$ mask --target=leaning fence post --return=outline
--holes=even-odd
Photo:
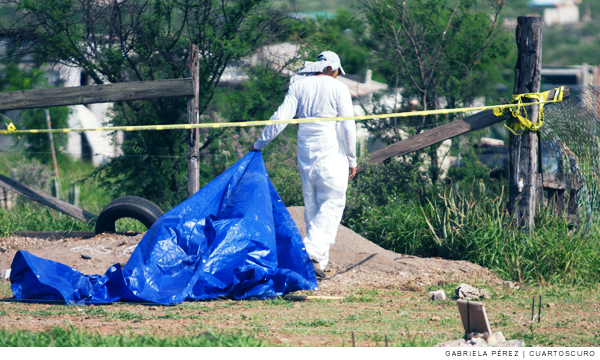
[[[518,224],[531,230],[535,227],[534,220],[536,202],[537,186],[536,176],[538,168],[538,136],[536,131],[525,130],[521,135],[510,134],[509,155],[510,159],[509,196],[509,210],[514,213]],[[518,50],[518,56],[515,68],[515,80],[513,94],[540,93],[541,80],[542,29],[543,25],[542,18],[537,16],[524,16],[518,17],[516,31],[516,39]],[[539,107],[535,105],[527,107],[527,118],[534,123],[538,123]],[[523,98],[523,102],[536,102],[537,100]],[[519,121],[517,120],[511,116],[511,121]]]

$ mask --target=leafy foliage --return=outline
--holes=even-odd
[[[28,160],[24,155],[18,160],[8,164],[11,178],[23,184],[40,190],[45,191],[49,185],[52,175],[48,170],[48,168],[35,159]]]
[[[267,9],[265,0],[216,1],[212,0],[129,0],[110,2],[81,2],[73,0],[18,0],[3,0],[2,4],[12,4],[16,10],[13,21],[4,31],[9,34],[25,34],[33,45],[22,47],[23,51],[34,54],[38,62],[68,63],[79,67],[92,77],[96,84],[179,78],[187,77],[190,43],[199,47],[200,58],[199,77],[200,115],[206,110],[212,99],[221,75],[229,62],[246,56],[278,34],[283,15]],[[123,146],[123,153],[131,157],[120,157],[97,169],[92,175],[105,187],[112,190],[115,197],[126,194],[143,196],[166,207],[179,202],[187,196],[184,179],[186,166],[186,131],[153,131],[127,134]],[[186,100],[179,98],[117,103],[114,108],[116,116],[109,122],[114,125],[135,125],[172,124],[185,122]],[[210,133],[202,146],[202,150],[206,149],[220,136],[221,132]]]
[[[407,199],[397,195],[391,198],[387,205],[363,206],[356,215],[348,221],[350,228],[385,248],[402,253],[428,257],[437,256],[458,260],[467,260],[497,271],[501,277],[536,284],[544,283],[582,285],[597,284],[597,273],[600,269],[599,243],[598,238],[600,231],[596,225],[590,229],[582,227],[573,233],[571,226],[565,218],[556,218],[551,207],[536,213],[536,232],[531,236],[513,226],[513,218],[507,210],[506,196],[501,193],[498,197],[490,196],[475,183],[473,187],[462,188],[457,192],[450,187],[440,192],[439,196],[416,199]]]
[[[38,66],[19,66],[19,58],[15,56],[17,49],[13,46],[7,46],[7,57],[1,62],[0,77],[0,91],[17,91],[51,87],[47,79],[48,72]],[[21,143],[24,143],[25,147],[31,155],[45,162],[51,161],[50,148],[50,144],[48,134],[23,134]],[[24,110],[19,113],[20,120],[15,122],[18,128],[38,129],[47,127],[46,117],[44,109],[32,109],[30,110]],[[49,109],[52,128],[64,128],[68,127],[68,117],[70,110],[66,107],[53,107]],[[54,146],[56,150],[67,145],[67,134],[58,133],[53,135]],[[5,117],[2,121],[9,122]]]

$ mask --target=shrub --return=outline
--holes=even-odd
[[[45,165],[42,165],[37,159],[28,159],[24,156],[19,160],[8,164],[9,170],[13,179],[26,185],[43,191],[47,190],[50,184],[50,180],[52,176]]]
[[[513,217],[507,210],[506,195],[493,197],[479,191],[478,186],[456,192],[449,185],[435,196],[427,196],[418,201],[397,196],[390,197],[387,205],[364,206],[348,223],[351,229],[387,249],[402,253],[420,256],[437,256],[457,260],[466,260],[494,270],[503,278],[532,283],[556,283],[584,285],[597,283],[600,270],[600,232],[597,223],[590,227],[581,227],[574,230],[566,218],[554,216],[551,206],[536,213],[536,230],[531,234],[513,225]]]

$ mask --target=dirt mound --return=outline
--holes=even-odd
[[[340,226],[335,243],[330,252],[330,263],[325,271],[328,277],[320,283],[320,291],[326,295],[347,294],[357,289],[394,288],[422,291],[423,286],[460,282],[492,283],[497,284],[502,282],[493,273],[486,269],[466,261],[453,261],[436,258],[422,258],[398,254],[380,247],[344,226]],[[64,238],[57,240],[49,240],[14,236],[0,239],[0,269],[8,269],[17,250],[26,250],[37,256],[66,264],[86,274],[102,274],[114,263],[125,263],[133,250],[142,238],[143,234],[132,237],[112,234],[102,234],[89,239],[75,238]],[[305,225],[303,217],[304,207],[290,207],[289,210],[303,236],[305,235]]]
[[[26,250],[36,256],[66,264],[85,274],[104,274],[109,267],[116,263],[125,263],[141,239],[143,235],[127,236],[112,234],[102,234],[89,239],[75,238],[64,238],[56,240],[50,240],[15,236],[0,238],[0,268],[9,269],[15,254],[19,250]]]
[[[398,288],[419,291],[423,286],[432,285],[439,285],[464,281],[474,281],[478,283],[501,283],[500,279],[493,273],[487,269],[467,261],[454,261],[437,258],[421,258],[413,256],[399,254],[384,249],[342,225],[340,225],[335,243],[330,251],[330,263],[325,271],[328,277],[320,283],[321,290],[325,293],[335,294],[346,293],[351,289],[370,288]],[[304,237],[306,229],[303,216],[304,207],[290,207],[288,209]]]

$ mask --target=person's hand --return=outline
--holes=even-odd
[[[253,144],[250,150],[251,151],[256,151],[260,152],[262,150],[258,150],[254,148],[254,146]]]
[[[354,178],[356,176],[357,172],[357,167],[350,167],[349,170],[349,179],[347,180],[350,180]]]

